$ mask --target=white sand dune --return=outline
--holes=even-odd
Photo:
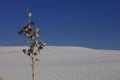
[[[41,52],[40,57],[40,62],[36,64],[36,80],[120,80],[120,51],[110,50],[98,50],[86,48],[76,47],[66,47],[52,46],[48,46]],[[22,49],[26,48],[24,47],[0,47],[0,77],[4,80],[32,80],[31,75],[31,66],[30,68],[31,63],[30,59],[27,55],[23,54]]]

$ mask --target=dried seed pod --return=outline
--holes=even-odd
[[[20,36],[23,32],[23,30],[21,28],[19,31],[18,29],[18,33]]]
[[[25,49],[23,49],[23,50],[23,51],[25,55],[27,50]]]
[[[38,53],[34,53],[35,57],[37,54]]]
[[[36,58],[36,61],[40,61],[40,59]]]
[[[30,33],[25,33],[25,37],[30,38]]]
[[[29,57],[31,53],[29,52],[27,54]]]
[[[30,40],[33,40],[34,38],[34,36],[32,34],[30,37]]]

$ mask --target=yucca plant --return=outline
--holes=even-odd
[[[32,80],[35,80],[35,64],[37,61],[41,61],[40,60],[37,56],[39,52],[40,54],[40,52],[46,45],[43,41],[39,39],[39,34],[40,36],[42,34],[41,30],[40,32],[38,27],[35,27],[35,23],[32,21],[30,19],[32,15],[33,14],[27,11],[28,23],[27,25],[26,25],[22,28],[18,30],[18,34],[21,35],[23,35],[26,39],[27,37],[27,39],[30,43],[29,48],[27,49],[23,49],[23,53],[28,55],[30,58],[32,62],[32,67],[31,65],[32,69]]]

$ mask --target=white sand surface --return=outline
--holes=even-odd
[[[118,50],[99,50],[86,48],[78,47],[74,47],[52,46],[48,46],[41,52],[40,57],[40,62],[36,63],[36,80],[120,80],[120,51]],[[32,80],[31,75],[31,61],[29,57],[22,52],[22,49],[27,48],[25,47],[14,46],[12,47],[8,46],[10,47],[0,47],[0,78],[2,78],[4,80]]]

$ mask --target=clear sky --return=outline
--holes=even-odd
[[[29,10],[33,15],[31,19],[34,21],[43,33],[41,37],[41,39],[45,41],[47,45],[64,46],[77,46],[93,48],[102,49],[116,49],[120,50],[120,0],[0,0],[0,46],[17,46],[26,45],[28,44],[26,39],[22,37],[17,34],[18,29],[23,27],[27,22],[26,13],[26,9],[29,8]]]

